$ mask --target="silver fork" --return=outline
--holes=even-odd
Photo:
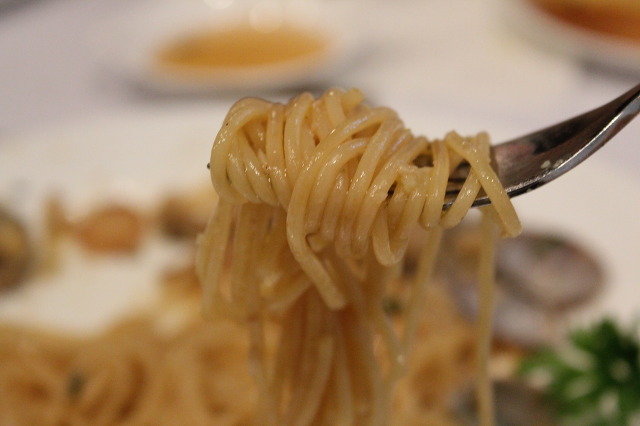
[[[640,113],[640,83],[630,90],[606,104],[583,114],[546,128],[512,140],[492,146],[492,163],[508,195],[512,197],[531,191],[555,179],[578,165],[606,143]],[[460,188],[462,179],[468,172],[468,165],[455,171],[447,189],[445,208],[450,206]],[[489,199],[481,193],[472,205],[479,206],[490,203]]]

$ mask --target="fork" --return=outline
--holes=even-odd
[[[533,190],[555,179],[572,169],[594,153],[612,138],[640,112],[640,84],[606,104],[570,119],[509,141],[492,146],[492,165],[510,198]],[[460,178],[450,180],[444,207],[450,207],[460,187]],[[491,203],[488,197],[481,193],[474,202],[472,206],[479,206]],[[453,176],[467,176],[470,167],[466,165],[456,170]]]

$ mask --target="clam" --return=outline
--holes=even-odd
[[[555,233],[529,232],[516,238],[500,240],[496,252],[496,278],[494,334],[497,338],[529,347],[551,343],[564,333],[567,314],[587,305],[599,292],[605,281],[602,265],[587,249],[569,238]],[[462,313],[472,318],[476,315],[478,304],[476,269],[479,250],[479,232],[470,226],[450,232],[443,242],[443,255],[439,262],[438,275],[445,281]]]

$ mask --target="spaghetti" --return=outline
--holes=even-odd
[[[89,425],[167,425],[185,424],[197,426],[250,424],[255,415],[256,394],[246,370],[246,342],[238,337],[238,328],[228,324],[193,323],[176,333],[163,333],[155,322],[143,318],[123,321],[111,330],[89,339],[72,338],[6,325],[0,327],[0,425],[36,425],[50,426]]]
[[[200,426],[220,425],[241,426],[264,424],[264,419],[257,409],[257,388],[247,369],[248,340],[239,327],[225,322],[203,321],[197,313],[198,298],[179,298],[168,294],[169,298],[148,316],[120,320],[110,329],[97,335],[78,337],[6,324],[0,326],[0,424],[22,426],[118,425],[145,426],[149,425],[170,426],[181,424]],[[408,364],[408,371],[398,383],[392,403],[391,425],[416,426],[426,424],[457,425],[449,403],[451,397],[464,388],[473,375],[475,362],[473,355],[474,338],[473,328],[457,312],[445,289],[441,285],[427,288],[425,315],[421,320]],[[176,323],[176,311],[190,314]],[[271,329],[267,331],[267,341],[272,339]]]
[[[439,141],[413,136],[391,109],[367,106],[360,91],[332,89],[316,100],[307,92],[282,105],[258,99],[242,99],[231,108],[213,145],[210,164],[212,182],[221,199],[198,243],[197,270],[203,287],[205,314],[211,318],[229,318],[246,326],[250,336],[249,361],[261,395],[260,414],[267,424],[338,424],[379,425],[387,423],[393,386],[406,368],[406,360],[417,328],[427,286],[443,229],[455,226],[464,218],[479,192],[484,191],[493,203],[484,210],[489,238],[500,228],[504,236],[515,236],[521,231],[518,218],[490,163],[488,136],[463,137],[452,131]],[[413,282],[405,290],[408,306],[397,323],[390,321],[383,308],[384,299],[398,279],[408,241],[418,224],[428,231]],[[491,422],[491,405],[486,362],[491,319],[489,304],[481,314],[479,344],[485,378],[479,386],[480,411],[486,425]],[[463,163],[471,167],[451,207],[442,211],[451,174]],[[483,301],[491,303],[491,246],[488,242],[481,276]],[[271,346],[265,337],[271,328],[278,329],[278,342]]]

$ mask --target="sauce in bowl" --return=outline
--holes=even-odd
[[[532,0],[533,4],[557,19],[570,25],[633,42],[640,43],[640,3],[634,3],[639,0],[617,1],[578,1],[556,0]]]
[[[310,59],[325,52],[329,45],[328,40],[320,34],[304,30],[287,24],[268,32],[262,32],[248,25],[241,25],[223,30],[211,29],[201,30],[184,36],[167,44],[157,52],[157,63],[164,71],[211,72],[235,69],[246,69],[281,64],[297,60]]]

